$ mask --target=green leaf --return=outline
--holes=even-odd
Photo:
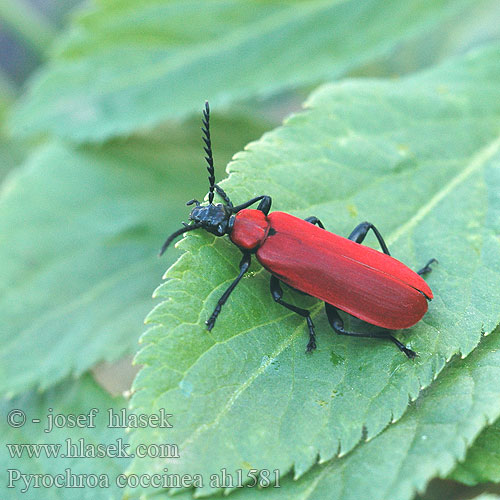
[[[158,259],[157,253],[167,235],[178,227],[187,214],[185,202],[195,196],[202,197],[207,191],[207,176],[203,161],[200,119],[181,127],[168,127],[148,136],[132,138],[100,147],[74,149],[56,142],[40,148],[19,171],[9,177],[0,196],[0,263],[0,316],[2,320],[0,362],[0,391],[13,394],[34,386],[47,388],[72,372],[80,374],[99,361],[117,359],[125,353],[134,352],[146,313],[152,307],[151,290],[175,255],[170,253],[169,261]],[[212,123],[225,133],[215,139],[217,164],[224,166],[233,152],[261,133],[264,126],[248,118],[223,119],[215,116]]]
[[[230,493],[237,500],[281,499],[292,500],[349,500],[369,498],[373,500],[411,500],[417,491],[423,492],[428,482],[435,476],[444,477],[465,454],[467,448],[488,422],[500,416],[500,386],[497,382],[500,376],[500,328],[482,341],[478,348],[465,360],[455,359],[442,373],[432,386],[425,390],[402,418],[372,440],[359,446],[345,457],[332,459],[329,463],[315,466],[296,482],[290,476],[280,479],[280,488],[269,487],[264,490],[245,488]],[[227,498],[224,494],[216,498]]]
[[[372,500],[383,499],[400,500],[413,498],[416,491],[423,492],[430,479],[436,476],[444,477],[465,454],[466,449],[487,423],[492,421],[500,415],[500,385],[494,382],[500,375],[500,329],[482,341],[477,350],[464,360],[456,360],[429,389],[425,391],[402,419],[370,442],[365,443],[344,459],[332,460],[330,464],[317,467],[300,482],[283,481],[283,487],[276,496],[289,499],[309,498],[310,500],[324,498],[327,490],[329,499],[364,498],[368,495]]]
[[[398,420],[423,386],[428,386],[454,353],[469,354],[478,343],[482,332],[491,332],[500,321],[500,87],[500,46],[493,46],[436,69],[399,81],[349,81],[322,87],[308,100],[307,109],[247,148],[229,166],[230,178],[223,186],[237,204],[262,193],[273,196],[273,209],[287,211],[299,217],[317,216],[333,231],[346,236],[359,221],[371,220],[385,236],[393,255],[415,269],[433,256],[440,260],[428,280],[435,297],[424,320],[398,337],[421,355],[412,363],[388,342],[336,337],[327,323],[321,303],[287,289],[284,298],[311,310],[318,335],[318,350],[306,356],[307,329],[303,319],[271,301],[268,275],[257,263],[226,303],[213,331],[209,334],[203,325],[222,293],[237,274],[239,251],[228,240],[191,232],[179,245],[186,251],[167,274],[168,280],[155,293],[166,300],[154,309],[147,320],[154,325],[143,337],[144,346],[136,361],[145,365],[135,380],[134,407],[147,412],[166,406],[175,416],[175,427],[167,437],[179,444],[183,459],[169,464],[171,472],[209,474],[226,467],[230,473],[239,468],[294,470],[299,477],[315,463],[348,453],[363,437],[363,427],[369,439],[376,435],[391,421]],[[132,463],[135,472],[161,467],[161,461],[152,459]],[[147,437],[140,429],[132,436],[137,442]],[[352,329],[367,329],[367,325],[353,321]],[[154,438],[163,443],[167,436],[160,433]]]
[[[468,485],[475,485],[479,483],[490,482],[500,483],[500,419],[485,429],[477,439],[467,453],[466,460],[458,465],[451,475],[450,478],[460,481]]]
[[[485,485],[480,487],[469,487],[465,486],[461,483],[447,479],[435,478],[427,485],[427,487],[424,492],[415,496],[413,500],[454,500],[464,498],[468,498],[476,500],[500,500],[500,497],[496,498],[495,496],[489,497],[486,491],[490,491],[489,485]]]
[[[334,78],[374,60],[387,56],[408,39],[439,33],[452,21],[469,20],[468,10],[477,8],[477,0],[376,0],[335,2],[319,0],[305,2],[251,1],[244,0],[186,1],[149,0],[139,3],[129,0],[100,3],[81,18],[65,38],[51,64],[35,78],[12,120],[13,129],[20,134],[47,132],[80,141],[102,139],[152,126],[166,119],[183,117],[198,110],[200,102],[207,98],[218,108],[232,101],[265,95]]]
[[[120,490],[116,485],[115,478],[125,470],[129,459],[112,456],[114,452],[110,451],[110,457],[74,458],[66,456],[67,440],[71,440],[73,453],[79,453],[79,440],[84,440],[85,448],[100,445],[117,445],[118,440],[127,441],[124,428],[108,428],[108,409],[112,408],[116,414],[127,405],[123,398],[112,398],[96,384],[90,375],[86,375],[77,381],[61,383],[44,394],[40,394],[33,391],[9,401],[1,400],[2,427],[1,440],[2,451],[0,462],[3,474],[2,488],[4,489],[3,498],[21,498],[26,500],[53,499],[62,500],[75,498],[75,491],[78,491],[78,498],[93,500],[120,498]],[[65,475],[65,469],[70,469],[71,473],[76,475],[83,474],[108,475],[110,488],[94,488],[76,489],[72,487],[34,487],[35,479],[31,478],[31,484],[27,491],[21,491],[27,486],[15,471],[10,473],[14,488],[7,488],[9,477],[8,469],[17,471],[21,474]],[[49,415],[88,415],[92,408],[98,409],[93,424],[96,428],[68,426],[60,428],[54,427],[49,433]],[[61,446],[56,457],[48,457],[42,449],[39,457],[33,456],[29,459],[28,450],[20,447],[47,444],[55,451],[56,447]],[[26,423],[20,429],[7,426],[6,417],[12,410],[21,410],[26,415]],[[31,419],[39,419],[41,423],[33,423]],[[62,417],[58,417],[57,421],[62,423]],[[91,421],[81,419],[88,425]],[[16,416],[14,421],[19,421],[20,416]]]

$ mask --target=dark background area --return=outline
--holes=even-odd
[[[19,92],[27,78],[45,59],[47,49],[56,33],[65,26],[72,11],[79,5],[83,4],[83,0],[1,0],[0,5],[0,79],[4,79],[4,85],[8,86],[15,93]]]

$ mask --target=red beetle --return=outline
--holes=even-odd
[[[433,298],[432,290],[420,276],[431,271],[430,265],[437,260],[432,258],[421,270],[415,272],[391,256],[383,238],[373,224],[366,222],[359,224],[346,239],[326,231],[320,220],[313,216],[303,220],[283,212],[274,212],[270,214],[271,198],[265,195],[254,198],[243,204],[234,206],[225,192],[215,182],[209,127],[209,109],[208,101],[205,105],[203,125],[206,159],[208,166],[210,187],[208,195],[209,205],[203,206],[196,200],[189,201],[187,205],[195,204],[189,217],[192,223],[173,233],[165,242],[160,252],[161,256],[173,239],[185,232],[200,228],[218,236],[228,235],[233,243],[239,247],[243,254],[238,275],[219,300],[210,318],[206,322],[208,330],[212,329],[223,305],[250,266],[252,253],[256,255],[257,259],[271,274],[270,286],[273,299],[278,303],[302,316],[306,319],[309,331],[308,353],[316,348],[315,331],[309,311],[288,303],[284,301],[280,281],[300,291],[324,301],[327,317],[333,329],[339,334],[360,337],[389,339],[411,359],[417,355],[392,336],[382,333],[361,333],[346,331],[337,308],[369,323],[391,330],[411,327],[419,321],[427,311],[427,301]],[[383,253],[361,244],[370,228],[374,233],[382,249]],[[224,199],[224,204],[213,204],[214,190]],[[257,209],[247,208],[259,201]]]

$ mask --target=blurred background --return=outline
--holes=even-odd
[[[14,93],[19,91],[30,74],[45,60],[48,48],[56,35],[67,23],[70,14],[77,6],[83,4],[82,0],[3,0],[0,6],[0,45],[2,49],[0,63],[5,83]]]

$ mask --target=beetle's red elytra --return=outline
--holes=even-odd
[[[292,215],[281,212],[273,212],[266,216],[258,210],[245,209],[236,214],[230,239],[239,247],[256,251],[257,260],[271,273],[286,284],[332,305],[369,323],[388,329],[401,329],[410,327],[417,323],[427,311],[427,299],[432,299],[433,295],[428,285],[419,275],[397,260],[390,256],[324,230]]]
[[[320,220],[313,216],[304,220],[283,212],[270,212],[271,198],[265,195],[256,197],[241,205],[234,206],[229,197],[215,182],[209,125],[209,107],[206,101],[203,120],[205,149],[209,175],[209,205],[203,206],[196,200],[188,201],[188,205],[196,204],[190,215],[191,222],[168,237],[160,252],[160,256],[175,238],[185,232],[200,228],[218,236],[229,235],[230,239],[243,253],[238,275],[219,300],[211,316],[206,322],[208,329],[212,329],[223,305],[250,266],[251,256],[255,255],[260,264],[271,273],[270,288],[274,301],[305,318],[310,332],[306,352],[316,349],[315,329],[309,311],[284,301],[280,282],[323,301],[328,320],[335,332],[342,335],[390,340],[411,359],[417,354],[386,332],[368,333],[346,331],[337,308],[371,324],[390,330],[409,328],[421,320],[428,308],[428,301],[433,298],[433,293],[421,276],[431,271],[431,264],[438,261],[432,258],[420,271],[415,272],[391,256],[382,236],[374,225],[368,222],[361,223],[345,238],[326,231]],[[369,230],[373,231],[381,247],[381,252],[361,244]],[[222,199],[224,204],[213,204],[215,191]],[[259,201],[256,209],[247,208]]]

